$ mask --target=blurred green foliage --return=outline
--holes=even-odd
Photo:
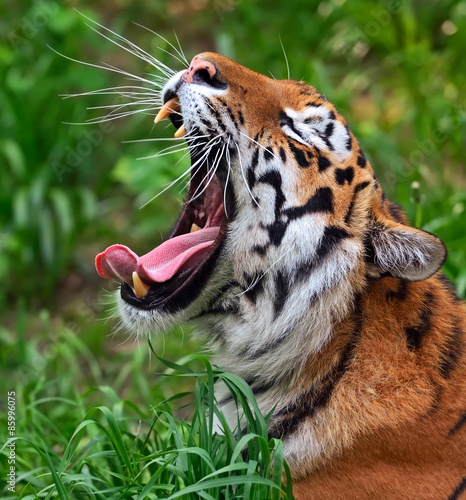
[[[77,125],[98,115],[87,107],[109,104],[102,96],[61,99],[60,94],[80,93],[127,83],[123,76],[78,64],[56,54],[51,48],[73,59],[99,64],[103,61],[140,76],[153,68],[97,35],[78,11],[123,35],[176,70],[183,67],[164,51],[170,49],[166,42],[134,23],[142,24],[175,42],[175,29],[188,58],[203,50],[216,50],[256,70],[280,78],[287,78],[286,51],[291,77],[308,81],[325,93],[345,115],[364,148],[389,196],[404,206],[412,221],[442,236],[451,251],[445,270],[466,294],[466,236],[461,227],[466,202],[464,159],[466,98],[465,91],[466,1],[409,2],[402,0],[371,2],[364,0],[293,1],[189,0],[153,2],[145,6],[106,2],[45,0],[25,2],[4,2],[0,8],[0,98],[3,111],[0,116],[0,277],[2,284],[0,307],[4,309],[20,295],[37,305],[50,307],[58,290],[67,286],[66,275],[75,271],[92,290],[99,282],[93,271],[92,253],[115,241],[130,243],[143,252],[160,238],[177,214],[180,196],[175,188],[140,211],[139,207],[185,168],[187,163],[176,163],[180,156],[141,160],[136,158],[153,155],[162,147],[155,143],[126,144],[122,142],[164,136],[163,126],[152,131],[151,116],[143,114],[103,125]],[[420,183],[413,193],[413,181]]]
[[[120,241],[142,254],[159,242],[179,212],[181,184],[138,210],[189,165],[181,153],[144,160],[171,143],[129,141],[170,137],[174,130],[152,125],[154,113],[143,113],[102,125],[68,125],[96,118],[100,111],[89,108],[112,103],[110,98],[86,96],[66,100],[59,96],[130,84],[124,76],[72,62],[69,58],[96,64],[108,63],[136,75],[146,75],[154,69],[95,33],[80,12],[123,35],[177,71],[184,67],[164,50],[171,51],[169,44],[135,23],[145,26],[176,44],[175,30],[188,59],[205,50],[215,50],[261,73],[287,78],[287,58],[291,78],[306,80],[328,96],[347,119],[372,164],[388,196],[405,208],[412,222],[442,237],[450,251],[444,270],[453,279],[461,295],[466,297],[466,170],[465,166],[466,128],[466,0],[407,1],[333,0],[159,0],[144,3],[125,0],[3,0],[0,5],[0,302],[0,358],[2,394],[15,387],[25,429],[28,417],[40,418],[40,436],[48,436],[48,448],[59,455],[67,439],[87,410],[81,396],[91,387],[109,385],[121,397],[145,405],[186,389],[183,385],[163,390],[153,381],[156,364],[150,365],[147,346],[134,350],[132,341],[121,344],[109,337],[114,323],[101,321],[109,315],[102,286],[113,288],[94,273],[94,255],[110,244]],[[172,358],[198,349],[180,327],[158,343],[157,352]],[[40,471],[44,465],[39,458],[27,469]]]

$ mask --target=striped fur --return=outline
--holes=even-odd
[[[449,499],[466,498],[466,473],[465,308],[444,276],[438,272],[447,255],[441,240],[409,225],[401,209],[387,200],[364,154],[340,113],[318,91],[302,82],[272,80],[219,55],[208,52],[195,57],[213,64],[224,87],[182,82],[182,74],[174,76],[165,89],[177,93],[187,131],[196,128],[200,134],[221,136],[228,149],[228,181],[234,201],[222,252],[198,296],[176,311],[138,309],[122,300],[119,305],[126,323],[151,332],[188,319],[198,324],[200,334],[209,342],[218,365],[243,377],[252,386],[264,415],[273,410],[269,435],[283,438],[299,499]],[[235,408],[225,388],[217,387],[217,395],[233,424],[236,420]]]

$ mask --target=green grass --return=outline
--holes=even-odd
[[[139,207],[187,168],[180,155],[152,160],[136,160],[160,151],[155,143],[122,143],[131,140],[165,137],[171,134],[161,126],[152,129],[152,116],[138,115],[107,128],[68,125],[63,122],[82,122],[97,115],[86,108],[111,103],[88,97],[64,100],[58,95],[126,84],[115,75],[79,65],[55,54],[48,46],[70,57],[93,63],[108,62],[138,75],[151,69],[93,32],[69,2],[4,1],[0,5],[0,302],[0,444],[5,442],[6,393],[15,389],[17,397],[18,490],[24,498],[59,498],[59,483],[71,498],[92,498],[91,492],[100,489],[104,498],[137,498],[152,479],[155,487],[149,494],[167,498],[189,484],[206,490],[216,499],[222,489],[240,497],[246,487],[259,491],[250,498],[269,498],[281,490],[251,482],[253,478],[278,482],[282,444],[267,439],[263,431],[264,419],[257,415],[248,432],[259,435],[252,442],[247,468],[233,471],[232,467],[243,467],[236,437],[227,431],[224,437],[212,437],[204,409],[212,406],[212,378],[230,376],[195,359],[189,365],[194,372],[160,377],[161,365],[144,342],[135,345],[120,334],[112,337],[114,322],[109,320],[103,283],[94,272],[93,256],[111,243],[122,242],[142,253],[159,242],[178,214],[181,196],[174,188],[139,211]],[[326,94],[347,119],[390,199],[403,205],[413,223],[442,237],[450,251],[444,270],[452,278],[461,296],[466,297],[466,233],[464,225],[466,183],[464,152],[466,137],[466,68],[463,61],[466,42],[466,4],[465,0],[377,2],[366,0],[216,1],[206,2],[162,0],[146,3],[80,0],[73,3],[80,11],[130,39],[171,67],[183,68],[164,51],[169,45],[130,21],[145,25],[174,42],[175,29],[188,58],[203,50],[216,50],[261,73],[285,79],[287,72],[281,42],[288,58],[292,78],[305,80]],[[173,362],[200,350],[184,325],[153,341],[157,355]],[[0,496],[5,497],[6,461],[4,448],[0,456]],[[248,390],[238,382],[235,389],[255,412]],[[230,479],[239,486],[207,486],[204,482]],[[99,138],[76,160],[73,154],[88,143],[90,136]],[[207,479],[202,476],[226,467],[231,469]],[[90,421],[73,435],[85,419]],[[180,393],[193,393],[179,400]]]
[[[71,331],[60,329],[55,352],[43,353],[38,345],[23,344],[15,359],[10,356],[9,364],[18,364],[21,375],[8,389],[16,391],[16,496],[1,486],[2,498],[117,499],[213,499],[255,498],[292,499],[291,479],[283,457],[283,442],[267,437],[267,418],[261,415],[251,390],[242,379],[213,367],[205,357],[193,355],[177,364],[157,357],[158,366],[167,368],[158,383],[158,393],[151,406],[151,398],[137,402],[120,397],[117,390],[109,386],[91,386],[82,393],[79,386],[86,386],[83,380],[76,385],[80,371],[92,374],[89,378],[101,379],[100,367],[87,348]],[[214,398],[213,386],[219,379],[227,385],[244,419],[229,427]],[[168,390],[165,379],[173,383],[178,378],[177,388],[195,383],[193,389],[177,393],[165,399],[161,394]],[[131,352],[120,360],[122,370],[129,363],[132,369],[131,377],[143,376],[144,368],[133,363]],[[0,454],[1,478],[5,479],[10,451],[6,442]],[[88,370],[83,370],[78,361],[84,354],[89,364]],[[214,432],[214,415],[223,429],[220,434]],[[3,331],[5,345],[12,344],[12,339]],[[149,350],[144,345],[145,361],[149,362]],[[48,319],[45,315],[42,319],[46,325]]]

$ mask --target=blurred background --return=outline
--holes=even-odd
[[[406,209],[412,223],[441,236],[450,250],[444,271],[453,280],[461,296],[466,296],[466,169],[465,165],[466,127],[466,1],[450,0],[425,1],[313,0],[181,0],[141,2],[126,0],[2,0],[0,7],[0,319],[2,391],[16,390],[24,416],[33,406],[51,418],[50,436],[74,427],[89,403],[83,399],[90,387],[110,385],[120,397],[147,403],[157,399],[159,391],[179,391],[184,388],[155,385],[157,362],[149,357],[145,339],[136,344],[126,333],[116,333],[110,293],[117,286],[96,276],[93,257],[112,243],[125,243],[141,255],[156,245],[176,218],[181,205],[180,184],[140,208],[189,165],[181,153],[144,160],[171,143],[130,141],[172,136],[174,129],[163,125],[153,128],[153,111],[102,124],[74,125],[103,115],[92,107],[121,102],[109,96],[84,96],[65,100],[61,95],[131,84],[123,75],[72,62],[69,58],[96,64],[109,64],[133,74],[150,78],[155,69],[94,32],[84,14],[128,39],[177,71],[184,66],[168,53],[177,36],[188,60],[205,49],[219,52],[259,72],[279,78],[287,78],[286,53],[292,78],[309,82],[325,94],[345,116],[371,162],[388,196]],[[186,326],[153,340],[155,352],[172,360],[199,349]],[[62,398],[79,399],[78,411],[58,402]],[[162,39],[139,25],[159,33]]]

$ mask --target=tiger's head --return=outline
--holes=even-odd
[[[168,115],[177,129],[176,137],[185,136],[191,152],[191,182],[181,214],[165,242],[141,258],[124,245],[113,245],[97,256],[96,267],[101,276],[122,281],[119,308],[124,323],[134,331],[148,333],[163,330],[186,320],[196,320],[202,323],[202,331],[215,346],[225,368],[265,384],[277,375],[275,363],[305,358],[321,349],[331,336],[333,325],[344,317],[368,279],[389,274],[412,281],[426,279],[439,269],[446,257],[445,247],[437,237],[410,226],[400,210],[386,199],[370,165],[344,119],[327,99],[313,87],[302,82],[270,79],[218,54],[204,53],[195,56],[188,69],[173,76],[164,87],[162,108],[158,120]],[[276,362],[263,355],[272,349],[277,351]],[[293,343],[286,342],[292,333]]]

